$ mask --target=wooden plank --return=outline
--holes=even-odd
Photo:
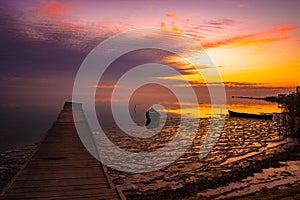
[[[22,196],[22,198],[33,198],[52,197],[60,197],[62,196],[67,197],[72,197],[90,195],[100,195],[103,197],[113,198],[117,198],[119,196],[115,193],[113,193],[110,189],[106,189],[102,188],[100,191],[98,188],[90,188],[86,189],[69,190],[63,191],[56,190],[48,191],[39,191],[23,192],[19,193],[17,192],[8,192],[6,195],[7,197],[12,196]]]
[[[73,179],[82,179],[97,178],[101,178],[104,180],[106,180],[103,175],[99,174],[100,173],[90,174],[78,174],[80,173],[72,174],[63,173],[55,174],[50,173],[48,174],[46,173],[37,175],[33,173],[29,175],[26,175],[22,174],[22,176],[20,176],[18,180],[25,181],[30,181],[47,180],[56,180]]]
[[[63,191],[74,190],[87,189],[92,188],[94,189],[97,188],[103,184],[86,184],[72,185],[68,184],[70,185],[57,185],[53,186],[35,187],[25,187],[23,186],[19,187],[15,187],[14,190],[17,193],[24,192],[28,191],[27,192],[39,191],[37,192],[56,191]]]
[[[95,169],[93,168],[89,169],[85,167],[79,168],[70,168],[66,167],[65,170],[68,170],[67,173],[63,173],[61,169],[51,169],[45,170],[42,168],[40,168],[40,175],[43,174],[70,174],[74,173],[85,174],[91,174],[98,173],[100,169]],[[25,170],[27,171],[22,174],[24,175],[34,175],[36,172],[33,170]]]
[[[109,188],[107,187],[107,183],[108,182],[97,179],[86,179],[74,180],[70,179],[68,180],[60,181],[56,180],[42,181],[30,181],[32,182],[24,181],[15,181],[15,185],[14,183],[11,188],[19,188],[46,187],[61,187],[65,186],[82,185],[90,184],[99,186],[99,188]]]
[[[0,200],[17,200],[24,199],[41,200],[62,200],[79,199],[98,200],[118,200],[121,198],[117,197],[107,197],[100,195],[90,195],[78,196],[72,197],[68,196],[64,197],[65,196],[57,197],[43,197],[31,198],[33,197],[25,198],[21,197],[23,196],[17,195],[11,195],[13,196],[1,197],[0,195]]]
[[[125,199],[125,197],[119,188],[115,188],[107,172],[107,168],[92,156],[84,147],[77,133],[72,113],[72,106],[77,107],[75,113],[77,116],[79,125],[86,130],[90,131],[87,122],[80,104],[66,102],[56,121],[52,126],[28,160],[16,175],[5,188],[1,194],[0,199],[90,199]],[[91,131],[89,142],[94,143]]]
[[[64,191],[59,194],[52,194],[46,193],[42,194],[30,193],[32,194],[27,193],[19,194],[7,194],[5,197],[5,199],[18,199],[16,200],[25,199],[46,199],[44,198],[51,199],[76,199],[79,197],[90,197],[90,199],[102,199],[106,200],[107,199],[111,199],[118,198],[117,194],[112,194],[108,192],[106,193],[94,193],[96,194],[90,193],[78,193],[74,195],[65,195]]]

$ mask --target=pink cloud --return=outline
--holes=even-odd
[[[240,8],[244,8],[249,6],[245,4],[244,4],[239,4],[238,7]]]
[[[52,19],[57,18],[65,14],[68,14],[72,12],[72,10],[68,4],[60,2],[52,1],[51,2],[47,2],[47,3],[39,7],[39,9],[45,17]]]

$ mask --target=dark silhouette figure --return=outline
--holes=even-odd
[[[151,123],[151,119],[149,115],[149,109],[146,113],[146,126],[147,126]]]
[[[159,126],[160,115],[155,109],[151,108],[146,112],[146,127],[150,129],[155,128]]]

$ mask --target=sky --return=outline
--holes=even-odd
[[[299,74],[300,64],[300,1],[294,0],[216,0],[212,1],[196,0],[164,0],[146,1],[142,0],[96,1],[69,1],[37,0],[19,1],[15,0],[7,1],[0,1],[0,42],[1,46],[0,55],[0,85],[1,93],[0,106],[2,125],[2,140],[7,139],[10,134],[16,135],[19,130],[30,132],[34,123],[37,127],[37,132],[41,132],[52,122],[65,100],[70,100],[75,76],[81,64],[90,51],[107,38],[121,32],[138,28],[155,27],[168,31],[184,35],[191,38],[203,48],[220,73],[226,87],[228,95],[237,94],[245,94],[268,95],[273,95],[279,92],[291,91],[293,87],[300,84]],[[111,70],[112,75],[120,73],[120,62],[127,65],[140,63],[150,60],[148,51],[125,56],[115,63],[115,70]],[[161,53],[164,63],[173,64],[182,72],[186,72],[184,77],[191,81],[193,73],[181,67],[176,56]],[[108,83],[104,83],[97,88],[107,91],[111,88]],[[99,102],[104,103],[111,99],[105,96],[101,98],[95,98]],[[178,77],[166,77],[166,79],[176,81]],[[205,99],[200,101],[204,104],[211,103]],[[154,51],[149,55],[158,55]],[[202,87],[198,85],[198,90],[202,91]],[[273,92],[265,92],[270,88]],[[26,140],[25,132],[22,139]],[[231,103],[237,103],[230,99]]]
[[[5,48],[1,51],[2,63],[2,79],[29,79],[34,76],[47,74],[56,76],[58,72],[68,74],[76,70],[87,53],[100,42],[116,33],[136,28],[151,27],[161,27],[180,32],[191,37],[202,45],[216,66],[221,66],[220,71],[225,82],[269,83],[273,85],[292,86],[299,83],[296,72],[299,68],[300,62],[299,50],[300,46],[299,13],[300,3],[294,0],[282,1],[255,0],[245,1],[234,0],[196,1],[192,0],[188,1],[125,1],[50,1],[44,0],[30,1],[1,1],[1,46]]]

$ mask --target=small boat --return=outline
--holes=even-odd
[[[247,118],[259,119],[272,120],[273,116],[273,114],[256,114],[246,113],[236,112],[229,110],[228,110],[230,118],[231,117]]]

